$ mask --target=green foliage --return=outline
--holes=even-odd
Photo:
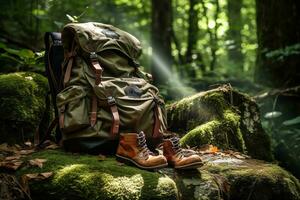
[[[44,51],[40,52],[35,52],[35,54],[32,50],[26,49],[16,49],[8,47],[5,43],[0,42],[0,50],[3,50],[0,54],[0,62],[3,61],[5,66],[1,66],[5,68],[6,66],[5,65],[11,65],[6,67],[10,68],[9,71],[43,71],[44,64],[43,61],[44,55]],[[2,73],[4,71],[5,73],[5,70],[1,69]]]
[[[265,55],[267,56],[265,57],[272,59],[276,59],[278,61],[282,61],[288,57],[291,56],[299,56],[300,52],[300,43],[296,43],[298,44],[295,44],[282,48],[271,51],[264,50],[267,51]]]
[[[289,126],[293,125],[300,124],[300,116],[298,116],[292,119],[287,120],[282,123],[284,126]]]
[[[94,21],[106,23],[110,23],[131,33],[141,40],[144,48],[144,53],[141,59],[141,63],[149,72],[149,56],[151,56],[151,46],[150,42],[151,28],[151,1],[145,0],[136,0],[132,1],[124,0],[105,1],[87,0],[83,1],[61,0],[31,1],[13,0],[9,4],[1,2],[0,5],[2,11],[0,15],[1,29],[5,35],[13,34],[13,39],[19,42],[21,41],[33,47],[32,49],[39,49],[43,48],[43,33],[47,31],[60,31],[65,23],[72,22],[81,22]],[[172,1],[173,5],[173,24],[174,34],[180,44],[180,48],[176,47],[174,40],[172,46],[172,53],[175,59],[174,71],[184,71],[180,76],[187,79],[191,76],[201,77],[205,76],[200,66],[206,66],[206,71],[212,59],[211,51],[216,47],[216,53],[217,57],[216,70],[223,73],[227,73],[231,74],[236,72],[237,68],[234,63],[230,62],[227,57],[227,50],[233,47],[231,42],[227,40],[226,33],[229,27],[227,20],[227,1],[219,1],[220,9],[216,19],[216,0],[209,0],[197,1],[194,8],[198,14],[198,25],[199,31],[196,36],[197,40],[192,56],[193,60],[185,67],[179,65],[178,54],[185,55],[187,48],[189,5],[188,1],[182,0]],[[242,8],[242,52],[245,56],[244,71],[250,75],[255,61],[256,40],[255,31],[255,5],[253,0],[244,0]],[[214,32],[217,25],[216,32],[217,42],[210,39],[210,32]],[[33,60],[20,60],[32,65]],[[4,57],[12,56],[4,54]],[[20,61],[18,58],[15,62]]]

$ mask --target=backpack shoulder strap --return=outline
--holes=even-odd
[[[47,75],[51,91],[51,93],[57,94],[61,88],[60,86],[61,84],[61,78],[62,74],[61,63],[62,63],[64,58],[62,42],[61,41],[61,33],[57,32],[46,32],[44,37],[45,47],[45,61],[46,75]]]
[[[62,84],[62,67],[61,65],[64,59],[64,52],[61,40],[61,33],[57,32],[46,32],[44,36],[45,50],[45,54],[44,58],[45,62],[45,69],[50,89],[52,101],[55,113],[55,119],[54,119],[44,135],[43,139],[40,142],[39,146],[49,137],[52,131],[55,127],[57,123],[58,119],[58,110],[56,106],[56,96],[62,88],[61,86]],[[61,137],[61,133],[59,129],[60,128],[56,128],[56,141],[60,141]]]

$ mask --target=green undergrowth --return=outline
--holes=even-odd
[[[37,173],[50,171],[54,173],[53,177],[47,180],[41,182],[35,181],[30,184],[30,188],[34,199],[38,199],[39,196],[43,195],[44,199],[102,199],[127,200],[144,199],[177,199],[177,188],[174,181],[168,177],[155,172],[151,172],[122,164],[118,163],[114,157],[109,157],[99,160],[97,156],[73,154],[55,150],[46,150],[34,154],[28,159],[37,158],[43,158],[48,160],[42,168],[32,167],[24,168],[18,172],[18,176],[28,173]]]

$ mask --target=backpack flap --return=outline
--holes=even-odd
[[[82,50],[89,54],[92,52],[100,53],[106,50],[115,50],[120,52],[126,56],[133,62],[137,64],[137,60],[141,54],[141,45],[139,40],[130,34],[115,27],[111,25],[93,22],[89,22],[87,23],[73,23],[67,24],[64,28],[62,32],[62,38],[64,49],[69,50],[73,47],[72,46],[73,40],[75,40]]]

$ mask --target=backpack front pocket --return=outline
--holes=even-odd
[[[69,133],[89,126],[90,124],[89,117],[90,105],[90,101],[84,88],[79,86],[71,86],[66,88],[57,95],[57,106],[60,111],[60,126],[63,132],[65,133]]]

